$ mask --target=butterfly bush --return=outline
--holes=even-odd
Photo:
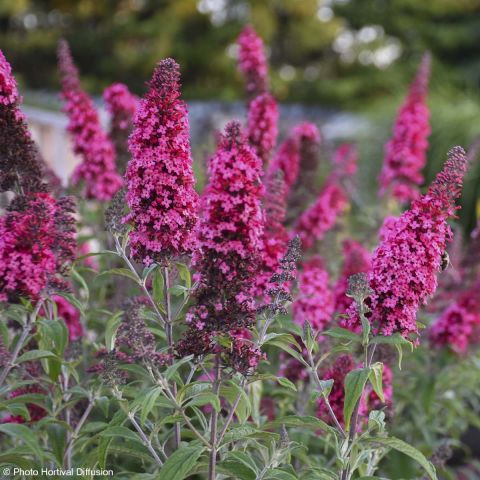
[[[305,250],[313,247],[316,241],[323,239],[325,235],[335,224],[339,215],[348,207],[348,200],[344,191],[338,183],[328,183],[323,189],[316,200],[299,218],[294,227],[294,233],[300,236]]]
[[[75,169],[72,177],[73,183],[85,182],[85,194],[87,198],[103,201],[110,200],[122,184],[121,178],[116,171],[115,158],[115,151],[112,143],[107,136],[101,125],[99,117],[92,100],[81,87],[78,70],[73,61],[67,41],[61,40],[58,49],[59,68],[62,86],[62,98],[65,103],[64,110],[68,117],[69,121],[67,129],[72,136],[74,152],[81,157],[82,161]]]
[[[103,98],[107,112],[110,114],[110,123],[109,136],[114,145],[117,158],[117,164],[119,171],[124,171],[129,158],[128,145],[128,138],[133,128],[133,123],[138,101],[137,97],[129,91],[128,87],[121,83],[114,83],[106,88],[103,93]]]
[[[11,67],[0,49],[0,129],[2,133],[0,137],[0,191],[14,191],[17,187],[26,192],[34,192],[44,190],[44,185],[41,180],[42,168],[38,152],[29,132],[25,119],[19,108],[21,100],[18,93],[17,85],[12,73]]]
[[[303,183],[307,182],[309,188],[311,188],[312,174],[316,170],[318,163],[318,149],[321,141],[321,137],[317,127],[313,123],[305,122],[295,126],[287,137],[282,143],[269,165],[268,171],[272,173],[278,170],[282,170],[287,188],[287,195],[290,196],[293,190],[304,187]]]
[[[239,69],[245,78],[247,94],[252,97],[267,91],[268,87],[268,68],[264,45],[262,40],[251,26],[247,24],[240,34],[237,41],[238,47],[238,53]]]
[[[132,225],[133,229],[130,235],[130,246],[133,257],[147,265],[153,262],[163,262],[191,251],[193,247],[192,231],[197,221],[197,210],[198,196],[195,191],[189,137],[189,127],[186,104],[181,100],[179,65],[172,59],[165,59],[158,64],[149,83],[149,90],[139,104],[134,123],[135,127],[129,141],[129,146],[132,157],[127,167],[126,176],[127,191],[126,198],[130,212],[124,220]]]
[[[429,54],[425,54],[420,65],[417,75],[412,84],[406,99],[399,112],[393,130],[393,136],[385,147],[385,155],[383,167],[380,176],[380,194],[384,194],[388,191],[401,202],[411,201],[419,196],[418,186],[424,182],[422,171],[426,163],[426,154],[428,146],[428,137],[430,133],[429,118],[430,114],[426,101],[431,60]]]
[[[287,195],[297,178],[299,169],[300,159],[298,144],[297,138],[294,135],[290,134],[281,144],[276,154],[271,161],[269,165],[268,171],[271,177],[275,172],[280,171],[283,177],[287,188],[285,194]]]
[[[459,299],[450,304],[433,324],[430,330],[430,339],[435,346],[442,347],[449,347],[459,354],[465,354],[471,346],[477,344],[480,339],[480,302],[478,298],[478,290],[479,282],[474,287],[462,294]]]
[[[257,154],[262,160],[264,164],[267,164],[271,153],[276,143],[278,132],[278,126],[277,128],[279,114],[277,104],[274,98],[268,93],[262,93],[250,102],[248,109],[247,128],[247,133],[250,144],[253,146]]]
[[[66,265],[74,259],[76,249],[75,230],[75,221],[72,214],[74,209],[72,198],[67,197],[57,200],[47,193],[37,193],[27,197],[20,197],[11,204],[7,213],[0,218],[0,300],[5,301],[21,296],[29,297],[35,301],[46,288],[65,288],[64,282],[60,276],[64,271]]]
[[[339,175],[346,177],[351,177],[357,173],[358,165],[358,153],[357,149],[355,145],[350,143],[344,143],[339,146],[335,151],[333,157],[333,161],[334,171]]]
[[[199,283],[195,296],[197,302],[187,315],[189,328],[179,348],[180,352],[200,355],[219,350],[214,341],[215,335],[223,334],[234,340],[227,361],[241,371],[245,371],[256,366],[260,357],[260,352],[248,342],[248,335],[244,330],[253,324],[255,317],[255,306],[252,295],[252,283],[259,265],[264,222],[260,201],[263,194],[263,187],[260,181],[262,163],[248,143],[237,121],[227,124],[216,151],[209,164],[209,182],[202,197],[201,216],[197,231],[197,246],[193,258],[193,265],[197,272],[196,278]]]
[[[303,264],[303,268],[298,280],[299,293],[296,297],[293,306],[293,320],[301,326],[307,321],[309,322],[314,331],[320,332],[326,329],[332,321],[334,310],[334,298],[333,293],[329,286],[329,275],[325,268],[323,261],[317,254]]]
[[[121,83],[114,83],[104,90],[103,97],[107,110],[111,116],[111,129],[127,130],[133,122],[133,119],[136,111],[137,103],[137,97],[131,93],[126,85]]]
[[[264,43],[250,26],[239,37],[239,67],[247,82],[247,119],[228,122],[209,161],[205,187],[199,198],[195,188],[187,106],[181,98],[180,67],[172,58],[158,63],[140,101],[122,84],[114,83],[103,92],[111,122],[107,138],[92,101],[82,89],[67,43],[59,43],[63,96],[75,150],[83,159],[74,176],[87,187],[76,216],[72,201],[38,152],[20,110],[21,99],[9,64],[0,52],[0,360],[0,440],[3,459],[38,468],[45,465],[66,470],[91,465],[159,478],[307,478],[389,478],[402,462],[390,462],[390,448],[409,454],[435,480],[435,468],[451,477],[442,442],[460,442],[472,414],[472,393],[477,388],[476,349],[480,343],[480,303],[478,299],[479,228],[466,246],[449,224],[456,216],[467,163],[474,161],[459,146],[452,149],[444,166],[423,197],[419,194],[428,136],[428,112],[425,101],[430,60],[424,59],[395,125],[381,177],[381,192],[412,203],[408,211],[382,219],[389,202],[367,205],[357,189],[358,152],[354,143],[335,144],[311,123],[298,123],[277,147],[278,107],[269,87]],[[398,374],[396,352],[415,344],[420,347],[410,355],[403,351],[403,372]],[[379,243],[372,255],[361,240],[378,235]],[[436,290],[441,290],[438,301],[425,310],[422,306]],[[420,346],[418,317],[429,341]],[[458,243],[449,247],[452,267],[445,252],[454,232]],[[419,443],[428,458],[401,439]],[[76,220],[81,226],[81,236],[75,233]],[[351,204],[350,215],[338,220]],[[126,171],[124,183],[117,172]]]
[[[286,187],[281,170],[267,177],[265,181],[265,195],[263,199],[263,206],[265,214],[265,220],[264,231],[261,240],[260,250],[261,262],[259,270],[255,278],[256,290],[257,295],[261,296],[268,292],[269,289],[274,287],[271,281],[271,276],[279,272],[280,262],[287,250],[288,240],[288,232],[284,225],[286,213]]]
[[[391,335],[397,332],[406,337],[418,333],[416,315],[419,308],[435,292],[437,285],[436,275],[440,268],[442,254],[451,238],[452,232],[447,220],[454,215],[456,210],[455,201],[460,195],[463,179],[467,166],[464,149],[456,147],[450,151],[443,169],[437,176],[426,194],[413,202],[410,208],[397,219],[389,222],[387,229],[384,225],[383,240],[373,254],[371,268],[369,272],[369,281],[374,293],[370,297],[370,320],[382,335]],[[350,307],[349,313],[350,319],[348,323],[352,326],[359,322],[355,309]]]

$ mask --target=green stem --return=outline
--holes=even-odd
[[[34,323],[43,304],[43,300],[39,300],[34,310],[31,315],[28,315],[25,325],[23,326],[21,334],[10,357],[10,361],[8,363],[5,367],[0,375],[0,386],[3,384],[11,370],[16,366],[15,363],[21,350],[22,349]]]
[[[174,349],[173,332],[172,313],[170,293],[170,288],[169,271],[168,267],[163,267],[164,285],[164,297],[166,317],[165,322],[166,337],[170,356],[169,364],[173,366],[173,357]],[[174,435],[175,449],[178,449],[181,441],[181,427],[178,421],[174,426]],[[173,396],[177,397],[177,385],[175,381],[172,381],[172,390]]]

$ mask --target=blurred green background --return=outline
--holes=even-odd
[[[161,57],[172,56],[182,65],[184,96],[189,99],[237,100],[243,98],[243,84],[236,70],[235,40],[244,23],[252,23],[268,46],[273,92],[281,102],[297,102],[328,108],[353,111],[366,115],[376,126],[374,137],[360,139],[364,178],[375,179],[383,156],[383,144],[388,137],[393,119],[423,52],[428,49],[433,54],[433,69],[429,99],[433,129],[427,174],[428,180],[437,172],[447,150],[454,144],[469,146],[480,133],[480,0],[0,0],[0,43],[23,89],[58,91],[55,50],[59,37],[64,36],[69,40],[86,88],[91,93],[98,94],[113,81],[124,81],[136,93],[141,94],[155,64]],[[465,207],[462,218],[467,229],[475,224],[480,172],[477,164],[470,172],[463,201]]]

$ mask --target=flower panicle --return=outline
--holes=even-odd
[[[21,98],[18,93],[17,85],[10,65],[0,49],[0,129],[2,133],[0,137],[0,191],[12,191],[19,194],[42,191],[46,191],[46,185],[43,179],[44,167],[42,159],[28,129],[25,118],[19,108]]]
[[[28,196],[16,197],[10,205],[6,214],[0,218],[0,297],[2,301],[10,300],[15,301],[20,296],[36,300],[46,290],[65,289],[66,285],[62,278],[75,256],[76,249],[74,209],[74,202],[69,196],[57,200],[47,193],[37,193]]]
[[[253,97],[268,90],[268,68],[264,45],[262,40],[251,25],[246,25],[238,37],[237,43],[239,48],[238,61],[238,65],[240,72],[244,75],[246,83],[246,91],[249,96]]]
[[[430,130],[429,120],[430,114],[426,101],[430,68],[430,57],[428,53],[423,59],[419,67],[417,75],[412,84],[408,94],[399,112],[393,128],[393,135],[385,147],[385,154],[384,163],[379,177],[380,187],[380,195],[384,195],[388,192],[400,202],[405,203],[420,197],[419,186],[423,183],[424,179],[422,172],[427,160],[426,155]]]
[[[264,222],[260,201],[263,194],[263,188],[260,182],[261,162],[248,142],[238,122],[230,122],[225,129],[225,134],[220,137],[216,153],[209,163],[210,178],[202,199],[202,216],[199,222],[196,235],[197,247],[193,257],[193,264],[197,271],[198,288],[195,293],[195,303],[187,315],[188,330],[176,350],[181,354],[203,355],[207,353],[222,352],[226,363],[236,369],[247,367],[250,360],[258,359],[248,338],[255,318],[255,307],[253,297],[254,278],[258,270]],[[227,337],[232,344],[232,348],[227,352],[214,340],[219,336]],[[247,355],[248,359],[241,361],[242,355]]]
[[[338,183],[334,182],[328,182],[318,196],[315,202],[301,214],[294,226],[294,232],[300,236],[303,245],[305,249],[312,248],[316,241],[323,239],[326,233],[334,227],[338,217],[345,211],[348,206],[348,200],[344,191]]]
[[[276,143],[278,132],[278,119],[279,115],[277,103],[271,94],[267,93],[262,93],[250,102],[248,109],[247,134],[250,143],[255,149],[257,154],[262,160],[265,166],[268,162],[272,151]]]
[[[286,201],[285,194],[286,186],[284,181],[282,172],[279,170],[272,175],[268,175],[265,181],[266,189],[263,203],[265,218],[265,226],[261,244],[261,263],[260,270],[255,278],[256,290],[256,295],[262,297],[272,286],[270,282],[272,274],[279,272],[280,263],[287,250],[288,238],[288,233],[284,225],[286,213]]]
[[[156,67],[149,85],[149,90],[139,104],[136,112],[133,132],[129,140],[129,147],[132,157],[127,166],[126,175],[127,192],[126,198],[130,213],[125,216],[123,222],[131,224],[130,243],[132,256],[147,265],[156,262],[162,263],[190,252],[194,248],[193,233],[197,220],[198,196],[194,188],[194,180],[190,145],[187,106],[180,98],[179,66],[173,59],[167,59],[160,62]]]
[[[58,62],[62,87],[62,97],[65,103],[64,110],[69,120],[67,128],[72,137],[74,146],[74,152],[82,158],[82,162],[75,168],[72,179],[74,183],[85,182],[85,193],[87,198],[103,201],[110,200],[115,193],[122,185],[122,180],[116,171],[114,146],[101,126],[100,119],[92,100],[82,88],[80,84],[79,72],[74,63],[68,43],[62,39],[58,46]]]
[[[290,292],[290,286],[292,281],[296,279],[297,264],[301,257],[301,241],[299,237],[295,236],[288,243],[285,253],[279,262],[278,269],[270,278],[269,283],[269,287],[266,292],[272,301],[256,309],[259,314],[268,311],[274,314],[280,313],[286,314],[285,304],[292,302],[293,298]]]
[[[369,284],[373,292],[368,299],[369,319],[375,330],[383,335],[388,336],[398,332],[408,339],[415,339],[418,335],[416,316],[419,307],[431,297],[437,288],[437,274],[441,269],[444,253],[448,244],[452,238],[452,231],[447,221],[456,212],[455,201],[459,196],[467,164],[465,151],[460,147],[455,147],[449,152],[447,161],[425,195],[412,202],[411,208],[403,213],[399,218],[388,221],[388,225],[382,229],[382,240],[372,256],[371,268],[369,272]],[[353,306],[348,310],[349,318],[347,322],[352,328],[359,324],[358,315]]]
[[[320,256],[315,255],[303,264],[303,268],[299,278],[299,293],[293,304],[293,318],[296,323],[303,326],[308,321],[315,332],[320,332],[326,329],[332,321],[334,310],[334,298],[333,293],[329,286],[329,275]]]

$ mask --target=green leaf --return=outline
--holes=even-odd
[[[119,437],[142,443],[138,435],[127,427],[122,426],[118,426],[113,426],[103,430],[100,434],[101,437]]]
[[[338,480],[338,475],[329,470],[325,468],[318,467],[314,467],[310,466],[308,470],[301,476],[302,480]]]
[[[266,480],[297,480],[298,477],[291,473],[284,470],[282,470],[277,468],[275,469],[270,469],[268,470],[263,478]]]
[[[374,430],[372,429],[377,428],[381,431],[385,431],[385,414],[383,411],[379,410],[372,410],[369,414],[368,422],[368,426],[369,430]]]
[[[149,266],[144,268],[143,272],[142,273],[142,277],[141,277],[144,282],[146,281],[152,272],[158,268],[158,264],[154,263],[153,263]]]
[[[45,319],[40,322],[42,327],[41,331],[42,335],[42,345],[46,346],[55,353],[60,356],[62,356],[66,346],[68,345],[68,329],[63,320],[51,320]],[[44,350],[48,350],[45,347]]]
[[[369,343],[386,344],[394,345],[397,349],[399,356],[399,369],[401,369],[402,360],[403,356],[403,345],[409,348],[412,353],[413,351],[413,343],[398,333],[393,334],[395,335],[389,336],[376,336],[371,339]]]
[[[377,362],[371,366],[371,371],[369,377],[370,382],[375,392],[383,404],[385,401],[383,390],[383,362]]]
[[[30,414],[28,409],[25,404],[21,403],[12,403],[7,406],[8,411],[14,415],[15,416],[20,416],[24,418],[25,420],[29,421],[30,419]]]
[[[273,339],[268,342],[269,345],[273,345],[278,347],[284,351],[304,365],[305,367],[309,368],[308,364],[305,360],[300,352],[294,350],[291,346],[287,344],[283,341],[278,341],[277,339]]]
[[[432,480],[437,480],[435,468],[432,463],[428,461],[426,457],[418,450],[412,446],[405,442],[395,437],[388,437],[386,438],[380,437],[376,438],[369,438],[365,440],[370,443],[379,444],[391,448],[400,452],[408,456],[414,460],[421,465],[428,475]]]
[[[78,281],[85,292],[87,303],[90,295],[89,288],[85,280],[81,274],[74,268],[76,267],[72,267],[70,271],[72,276],[72,277]]]
[[[366,317],[364,317],[366,316],[362,314],[360,315],[362,327],[362,343],[364,346],[368,345],[369,341],[370,331],[371,333],[371,327],[370,323]]]
[[[280,342],[281,343],[290,346],[295,346],[299,350],[303,349],[302,348],[297,341],[294,336],[289,333],[277,333],[271,332],[266,335],[263,344],[266,345],[271,343],[273,344],[272,340],[276,340],[274,344],[278,346]]]
[[[118,330],[123,312],[117,312],[109,318],[106,325],[105,332],[105,343],[106,347],[109,352],[114,349],[115,343],[117,330]]]
[[[9,423],[10,424],[6,424],[0,425],[0,431],[10,436],[15,439],[21,439],[29,449],[40,461],[43,457],[43,450],[40,446],[37,439],[32,431],[28,427],[24,426],[26,425]]]
[[[61,425],[57,424],[50,424],[47,428],[48,435],[50,443],[52,447],[52,451],[56,458],[59,465],[63,464],[64,449],[65,449],[66,432],[65,428]]]
[[[193,357],[193,355],[189,355],[189,356],[183,358],[178,361],[166,369],[164,375],[167,380],[171,380],[172,378],[180,367],[185,364],[191,361]]]
[[[273,433],[267,431],[263,431],[248,424],[242,425],[235,425],[231,427],[228,433],[226,433],[223,439],[222,444],[223,445],[240,440],[252,439],[256,438],[269,443],[273,441],[277,441],[279,438],[279,434]]]
[[[329,396],[334,383],[334,379],[330,379],[328,380],[320,380],[320,389],[318,390],[312,390],[310,396],[310,401],[313,403],[317,402],[320,398],[325,398],[325,400]]]
[[[297,390],[297,388],[294,383],[289,380],[289,379],[282,377],[278,377],[277,380],[279,384],[296,392]]]
[[[3,341],[4,346],[8,346],[9,342],[9,331],[5,321],[1,320],[0,321],[0,337]]]
[[[364,368],[360,369],[356,369],[348,373],[345,379],[345,389],[344,414],[345,430],[348,431],[350,427],[350,422],[352,414],[361,396],[370,373],[370,369]]]
[[[67,292],[57,291],[56,294],[63,297],[83,314],[84,314],[85,308],[81,301],[76,298],[73,294]]]
[[[228,382],[228,385],[221,386],[220,392],[220,396],[226,398],[232,406],[238,396],[241,396],[236,409],[235,414],[240,424],[243,424],[252,414],[252,403],[249,397],[243,388],[232,380]],[[254,387],[249,390],[253,393]]]
[[[188,289],[184,286],[180,285],[173,285],[169,290],[170,293],[174,296],[186,295],[188,293]]]
[[[234,478],[240,480],[255,480],[257,477],[256,473],[247,466],[240,462],[235,460],[226,459],[217,466],[218,473],[225,475],[229,478]]]
[[[267,430],[282,427],[282,426],[294,428],[306,428],[316,430],[323,430],[331,432],[335,431],[333,428],[323,421],[315,417],[311,416],[299,416],[294,415],[290,416],[282,417],[266,423],[262,427]]]
[[[344,328],[338,327],[334,327],[321,333],[324,335],[345,340],[356,342],[362,342],[362,338],[358,335]]]
[[[26,470],[32,467],[31,461],[15,453],[4,453],[0,455],[0,465],[16,465],[25,470]]]
[[[119,455],[122,459],[124,455],[128,455],[135,458],[137,460],[141,459],[144,462],[148,463],[152,461],[151,455],[137,449],[131,448],[130,446],[118,445],[109,445],[108,450],[110,452]],[[108,439],[110,443],[112,439]],[[105,469],[104,465],[102,468]]]
[[[312,353],[317,345],[318,345],[314,338],[314,336],[311,325],[308,321],[305,321],[303,331],[303,341],[306,347],[308,352]]]
[[[184,406],[185,408],[194,406],[198,406],[211,405],[218,413],[221,408],[219,397],[211,392],[202,392],[194,397],[190,400]]]
[[[114,275],[121,276],[129,278],[135,282],[137,284],[139,283],[137,275],[130,270],[125,268],[114,268],[102,272],[98,274],[96,278],[99,278],[106,275]]]
[[[240,480],[255,480],[259,471],[257,466],[250,455],[241,451],[232,451],[218,466],[218,472],[231,476]]]
[[[113,439],[114,438],[110,436],[100,437],[98,445],[98,463],[101,468],[105,470],[108,456],[108,452]],[[113,417],[110,423],[110,428],[117,426],[122,423],[125,419],[125,413],[119,410]],[[101,405],[100,399],[97,400],[97,404]]]
[[[112,437],[100,437],[100,440],[98,446],[98,463],[100,467],[100,468],[105,469],[110,445],[113,439]]]
[[[32,350],[24,353],[24,354],[17,358],[16,363],[19,364],[24,362],[38,360],[42,358],[57,358],[57,356],[52,352],[44,350]]]
[[[192,285],[191,280],[191,275],[187,265],[184,264],[179,262],[176,262],[175,264],[179,273],[180,279],[184,282],[187,289],[190,289]]]
[[[153,408],[158,397],[161,395],[162,391],[160,387],[155,387],[149,391],[145,397],[145,399],[142,404],[140,419],[141,424],[144,425],[149,413],[150,413]]]
[[[154,273],[152,282],[153,296],[154,299],[157,304],[161,304],[164,299],[164,278],[162,273],[159,267]]]
[[[165,480],[181,480],[185,479],[193,468],[205,449],[203,446],[190,446],[190,445],[178,449],[169,457],[159,472],[158,478]]]

